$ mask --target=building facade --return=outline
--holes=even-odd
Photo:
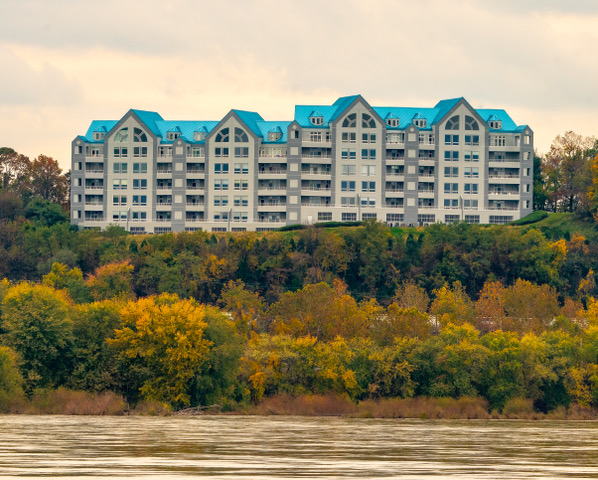
[[[183,231],[221,231],[270,230],[288,224],[375,219],[393,225],[423,225],[437,222],[508,223],[532,212],[533,132],[527,125],[517,126],[503,109],[474,109],[464,98],[444,100],[432,108],[373,107],[360,95],[339,98],[333,105],[296,106],[293,121],[266,121],[257,113],[232,109],[221,121],[166,121],[156,112],[130,110],[118,121],[93,121],[85,135],[76,137],[72,144],[71,222],[81,228],[102,228],[115,223],[134,233],[159,233]]]

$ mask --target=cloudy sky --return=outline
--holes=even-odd
[[[258,111],[267,120],[291,120],[295,104],[329,104],[340,96],[361,93],[372,105],[433,106],[440,99],[464,96],[474,107],[505,108],[518,124],[529,124],[535,132],[537,150],[546,152],[555,136],[569,130],[585,135],[598,136],[598,0],[329,0],[276,1],[272,0],[0,0],[0,146],[10,146],[32,158],[41,153],[55,157],[66,170],[70,164],[70,143],[76,135],[84,133],[92,119],[119,119],[130,108],[156,110],[166,119],[219,120],[232,108]]]

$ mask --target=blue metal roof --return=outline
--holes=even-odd
[[[232,111],[246,124],[255,135],[260,136],[261,132],[256,123],[264,120],[257,112],[255,112],[240,110],[233,109]]]
[[[486,122],[493,121],[502,121],[502,128],[492,131],[516,132],[518,127],[505,110],[499,109],[478,109],[477,112]]]
[[[98,141],[93,140],[93,132],[106,132],[111,130],[119,121],[94,120],[91,124],[83,138],[88,142],[97,142],[101,143],[104,140]]]
[[[170,132],[177,131],[181,133],[181,137],[185,139],[187,142],[194,143],[204,143],[206,140],[196,141],[194,139],[194,132],[199,131],[208,133],[220,122],[214,121],[170,121],[163,120],[161,121],[155,122],[159,132],[158,136],[162,138],[161,143],[173,143],[167,140],[167,133]]]
[[[132,109],[131,111],[136,114],[143,123],[151,130],[154,135],[159,136],[160,134],[159,130],[157,127],[156,123],[164,119],[156,112]]]
[[[283,144],[287,142],[287,132],[289,125],[293,122],[287,121],[262,121],[257,123],[257,127],[259,128],[260,132],[259,136],[262,137],[262,142],[270,144]],[[276,141],[268,141],[268,132],[279,132],[283,134],[280,139]]]

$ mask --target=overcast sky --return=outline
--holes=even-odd
[[[232,108],[258,111],[266,120],[291,120],[295,104],[330,104],[339,96],[361,93],[371,105],[432,107],[443,98],[465,97],[475,108],[505,108],[517,124],[528,124],[535,132],[537,150],[546,152],[555,136],[569,130],[588,136],[598,135],[598,0],[361,0],[303,1],[263,0],[0,0],[0,146],[8,146],[33,158],[41,153],[55,157],[65,169],[70,168],[70,144],[77,134],[84,134],[93,119],[119,119],[131,108],[156,110],[166,119],[219,120]]]

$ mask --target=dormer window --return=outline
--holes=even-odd
[[[93,140],[94,140],[98,141],[103,139],[105,135],[105,133],[103,132],[94,132],[93,135]]]
[[[500,121],[490,121],[489,124],[490,128],[493,129],[501,129],[502,126],[502,122]]]
[[[282,132],[280,128],[279,127],[275,127],[268,131],[267,138],[268,141],[277,141],[281,139],[282,137]]]
[[[176,132],[172,131],[173,132],[167,132],[167,140],[171,141],[175,140],[180,136],[180,132]]]
[[[194,134],[194,140],[197,141],[201,141],[205,140],[206,134],[205,132],[201,131],[195,131]]]
[[[387,126],[392,127],[394,128],[399,127],[400,121],[396,116],[392,116],[389,114],[390,115],[386,117],[386,122]]]
[[[323,125],[324,121],[324,117],[323,116],[320,112],[314,111],[310,114],[309,119],[310,123],[315,126],[319,126]]]
[[[422,115],[418,112],[412,119],[413,124],[417,127],[419,128],[423,128],[427,126],[427,119]]]

